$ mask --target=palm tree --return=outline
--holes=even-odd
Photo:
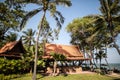
[[[99,52],[94,55],[96,55],[96,59],[99,59],[100,63],[100,70],[101,68],[101,60],[104,58],[106,58],[106,53],[103,52],[105,51],[100,50]]]
[[[28,29],[27,31],[23,31],[23,35],[22,38],[24,42],[24,44],[29,45],[27,46],[31,46],[33,42],[34,43],[35,42],[34,35],[35,35],[35,31],[31,30],[33,29]]]
[[[40,35],[43,43],[43,56],[45,52],[45,47],[46,41],[48,44],[51,39],[53,41],[54,40],[54,36],[52,35],[53,33],[53,31],[46,19],[45,17],[43,24],[43,27],[42,27]]]
[[[104,41],[106,37],[107,41],[107,45],[111,43],[113,43],[113,48],[114,46],[120,55],[120,53],[119,46],[116,44],[115,37],[117,37],[117,36],[120,32],[120,26],[119,22],[120,18],[120,3],[119,5],[120,1],[118,0],[100,0],[100,4],[101,4],[100,10],[102,14],[103,15],[89,15],[84,17],[89,17],[87,18],[91,17],[95,19],[92,21],[91,22],[96,25],[96,31],[99,31],[98,35],[97,33],[98,37],[101,37],[97,40],[105,38],[104,39]],[[103,38],[100,38],[104,35],[103,34],[108,36],[104,36]],[[98,42],[98,45],[102,43],[100,42],[102,41]],[[102,42],[104,42],[103,39]]]
[[[37,61],[38,47],[39,36],[43,26],[43,24],[47,10],[48,12],[49,10],[51,14],[56,21],[57,23],[58,29],[62,28],[61,27],[61,25],[64,21],[64,18],[59,11],[56,10],[56,5],[62,5],[71,6],[71,2],[68,0],[63,0],[65,1],[61,0],[53,0],[55,1],[51,0],[39,0],[41,1],[37,0],[32,3],[35,3],[40,5],[40,8],[38,8],[28,13],[24,19],[23,20],[20,26],[22,29],[24,27],[28,19],[30,18],[39,12],[43,11],[43,15],[40,22],[38,26],[39,27],[36,39],[36,47],[35,60],[34,67],[33,80],[36,80],[36,67]]]
[[[100,10],[103,16],[104,17],[107,24],[108,30],[110,31],[112,40],[114,44],[114,46],[117,50],[120,55],[120,53],[119,46],[116,44],[114,36],[115,36],[114,33],[115,28],[116,26],[114,22],[119,22],[120,18],[120,14],[119,16],[120,12],[120,1],[118,0],[100,0],[101,6]]]
[[[11,33],[8,33],[5,37],[5,42],[12,42],[17,40],[17,34],[15,33],[9,32]],[[9,35],[8,36],[8,34],[9,34]]]
[[[10,36],[12,32],[12,36],[14,33],[14,31],[18,31],[19,29],[18,25],[20,25],[21,21],[23,18],[25,14],[25,12],[22,7],[22,5],[20,5],[17,3],[12,4],[10,3],[16,0],[2,0],[4,1],[0,1],[0,47],[2,47],[6,42],[6,36],[8,39],[9,31],[10,33],[11,31]],[[13,41],[16,39],[12,40]]]
[[[106,33],[110,33],[111,36],[109,37],[113,43],[114,45],[114,46],[120,55],[120,52],[119,47],[116,43],[115,38],[120,32],[120,26],[119,22],[120,18],[120,0],[99,0],[101,5],[100,10],[102,14],[100,15],[89,15],[90,18],[90,16],[94,18],[95,18],[93,22],[94,23],[98,23],[96,24],[101,27],[98,27],[98,29],[102,28],[102,31],[103,29]],[[104,24],[104,26],[103,26],[100,24]],[[104,27],[104,30],[103,28]]]
[[[85,53],[87,53],[91,59],[93,59],[94,62],[93,54],[94,48],[94,42],[96,38],[95,38],[99,32],[100,31],[96,31],[96,27],[93,25],[96,25],[92,23],[91,25],[91,21],[95,20],[94,19],[90,17],[84,17],[80,19],[78,18],[79,19],[74,19],[72,23],[70,23],[67,27],[68,33],[69,31],[72,35],[71,34],[72,40],[71,42],[74,44],[78,44],[76,45],[80,44],[79,45],[84,52]],[[91,65],[91,70],[92,68],[92,60],[90,61]]]
[[[57,66],[57,62],[63,60],[67,59],[65,58],[67,57],[62,54],[54,52],[52,52],[51,55],[52,56],[54,60],[53,69],[53,76],[55,76]]]

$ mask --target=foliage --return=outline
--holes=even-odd
[[[1,8],[0,9],[0,25],[3,29],[7,29],[8,30],[7,28],[17,29],[19,24],[21,20],[22,17],[23,19],[25,12],[21,7],[22,7],[20,4],[16,3],[14,3],[14,5],[9,2],[11,1],[8,0],[6,0],[0,3]]]
[[[6,36],[5,39],[6,42],[12,42],[17,40],[17,36],[19,36],[15,33],[11,32],[8,33],[10,34]]]
[[[34,37],[35,33],[36,32],[31,29],[26,30],[28,31],[23,31],[22,39],[24,43],[25,44],[29,46],[30,46],[35,43],[35,38]]]
[[[25,51],[26,49],[26,54],[23,54],[23,59],[30,58],[27,60],[33,61],[34,60],[35,52],[35,45],[27,46],[29,45],[24,45]],[[38,56],[41,60],[41,56],[43,55],[43,51],[42,44],[39,44],[38,51]]]
[[[57,70],[56,67],[57,69],[57,61],[65,60],[67,58],[62,54],[54,52],[51,52],[50,54],[53,58],[54,59],[53,70],[53,74],[51,75],[56,76],[56,74],[55,74]]]
[[[45,67],[45,63],[43,59],[39,60],[38,59],[37,66],[41,67],[39,66],[44,67]]]
[[[28,61],[20,60],[11,60],[0,58],[0,75],[1,73],[4,74],[8,74],[19,73],[19,74],[28,72],[30,67],[30,65]]]
[[[96,27],[96,23],[92,23],[94,20],[94,18],[88,17],[82,17],[84,18],[79,18],[75,19],[70,23],[68,24],[66,28],[69,33],[71,34],[71,39],[72,37],[71,42],[73,44],[75,44],[80,46],[80,49],[84,51],[85,54],[86,52],[88,56],[92,58],[92,52],[95,46],[96,48],[98,43],[101,45],[102,44],[100,40],[101,39],[97,40],[101,34],[100,30],[99,32],[97,25]]]
[[[50,54],[53,58],[53,59],[57,61],[64,60],[67,58],[62,54],[53,52],[50,53]]]
[[[42,26],[40,35],[41,37],[39,38],[43,41],[44,45],[47,41],[48,44],[49,42],[54,40],[53,31],[53,30],[50,26],[48,20],[47,22],[46,16],[43,22],[43,25]],[[56,36],[55,35],[55,37],[56,37]]]
[[[26,54],[23,54],[23,55],[22,59],[29,62],[30,64],[30,68],[34,69],[33,68],[34,62],[35,51],[35,47],[36,46],[32,45],[31,46],[25,45]],[[45,63],[43,59],[41,59],[41,57],[43,54],[43,50],[41,44],[39,45],[38,54],[38,59],[37,66],[40,67],[45,67]]]
[[[20,30],[19,27],[20,23],[26,12],[22,9],[22,5],[18,4],[19,3],[14,3],[14,6],[13,3],[9,3],[12,1],[8,0],[2,0],[4,1],[0,1],[0,47],[4,45],[8,40],[9,37],[11,37],[11,35],[15,35],[13,37],[15,38],[16,33],[13,33],[13,31],[17,31]],[[10,32],[12,33],[9,33]]]
[[[12,32],[8,32],[8,33],[9,34],[5,35],[4,40],[3,39],[0,43],[0,47],[4,46],[6,43],[16,41],[17,39],[17,34]]]
[[[117,51],[118,51],[118,52],[120,56],[120,50],[118,45],[116,44],[115,37],[120,33],[119,30],[117,32],[115,31],[116,27],[120,26],[119,24],[120,16],[120,0],[100,0],[101,8],[100,6],[100,10],[102,14],[102,16],[103,18],[106,23],[108,30],[109,31],[111,35],[111,39],[114,45],[114,49],[115,47]]]
[[[101,61],[102,59],[107,57],[106,53],[103,52],[105,51],[100,50],[99,52],[95,54],[96,61],[98,58],[100,62],[100,70],[101,68]]]
[[[119,19],[120,21],[120,0],[100,0],[100,6],[101,4],[100,8],[101,14],[99,15],[91,15],[88,17],[92,16],[90,17],[94,17],[96,23],[97,21],[98,25],[98,26],[102,26],[98,28],[103,30],[101,31],[105,31],[105,32],[110,34],[110,37],[109,37],[114,46],[120,55],[120,53],[119,46],[117,44],[115,39],[119,33],[120,33],[118,27],[119,29],[120,24]],[[104,26],[100,25],[104,23],[105,25]],[[103,27],[106,27],[104,30]],[[104,33],[103,34],[104,36]]]

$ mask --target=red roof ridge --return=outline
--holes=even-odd
[[[69,45],[65,44],[61,44],[51,43],[45,43],[47,44],[51,44],[56,45],[60,46],[58,45],[65,46],[72,46],[75,47],[73,46],[78,47],[78,45],[74,45],[68,44]]]

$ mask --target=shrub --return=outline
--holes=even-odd
[[[9,74],[18,73],[22,74],[20,73],[25,73],[29,71],[30,67],[30,62],[22,60],[10,60],[2,58],[0,58],[0,74]]]
[[[0,80],[4,80],[4,74],[0,74]]]

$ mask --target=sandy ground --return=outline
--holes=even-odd
[[[71,73],[67,73],[70,74],[97,74],[95,72],[85,71],[81,71],[83,72]],[[120,78],[120,74],[114,73],[110,73],[112,74],[107,74],[107,76],[115,77]]]
[[[120,74],[114,73],[111,74],[106,76],[116,77],[120,78]]]
[[[70,73],[67,74],[95,74],[95,72],[85,71],[80,72]]]

